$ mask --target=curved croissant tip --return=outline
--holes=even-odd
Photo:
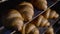
[[[59,14],[57,14],[56,13],[55,18],[58,18],[59,16]]]
[[[22,2],[18,5],[24,5],[29,6],[33,8],[33,5],[31,3],[27,2]]]
[[[48,21],[46,25],[47,26],[48,26],[49,28],[50,24]]]

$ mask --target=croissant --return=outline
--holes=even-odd
[[[30,23],[37,25],[35,26],[47,27],[45,26],[50,26],[50,24],[46,18],[45,18],[41,15],[39,16],[34,20]]]
[[[23,23],[24,25],[23,21],[30,21],[32,18],[34,13],[32,4],[31,4],[27,2],[24,2],[19,5],[20,6],[19,10],[13,9],[9,10],[8,14],[4,17],[6,17],[4,21],[4,26],[7,27],[13,27],[19,29],[17,30],[21,32],[23,28]],[[28,10],[27,11],[27,9],[28,9]]]
[[[28,23],[28,24],[23,26],[23,30],[22,33],[25,34],[39,34],[39,30],[35,27],[38,26],[45,27],[50,26],[50,24],[46,18],[45,18],[41,15],[39,16],[34,20],[30,23]]]
[[[23,34],[39,34],[39,32],[38,28],[33,24],[30,23],[28,24],[27,25],[23,27]]]
[[[5,20],[4,21],[4,26],[7,27],[15,27],[16,28],[17,27],[19,31],[22,30],[23,22],[24,19],[23,18],[19,12],[17,10],[13,9],[11,10],[10,10],[6,16]]]
[[[49,27],[45,33],[46,34],[54,34],[54,31],[52,27]]]
[[[9,10],[8,14],[6,16],[7,19],[11,19],[17,17],[18,17],[22,20],[24,20],[24,19],[20,13],[16,10],[14,9],[10,9],[12,10]]]
[[[48,19],[49,18],[58,18],[59,16],[58,12],[57,14],[55,10],[47,9],[45,13],[43,13],[43,16]]]
[[[40,34],[39,30],[36,28],[35,29],[31,31],[32,32],[28,34]]]
[[[46,10],[47,8],[47,1],[45,0],[29,0],[29,2],[31,2],[37,9],[42,10]]]
[[[32,4],[27,2],[23,2],[19,4],[19,9],[18,9],[24,19],[24,21],[28,21],[32,20],[32,18],[34,14],[34,10]]]

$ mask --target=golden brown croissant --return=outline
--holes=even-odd
[[[38,26],[45,27],[50,26],[50,24],[47,19],[46,19],[41,15],[38,17],[30,23],[28,23],[25,27],[24,25],[22,33],[25,34],[39,34],[39,30],[35,27]]]
[[[39,30],[37,29],[39,28],[34,28],[34,30],[33,30],[28,34],[40,34]]]
[[[49,27],[45,33],[46,34],[54,34],[54,31],[52,27]]]
[[[59,16],[58,12],[57,14],[55,10],[47,9],[45,13],[43,13],[43,16],[46,18],[58,18]]]
[[[31,4],[27,2],[23,2],[19,5],[20,7],[18,11],[14,9],[11,9],[6,16],[6,18],[4,22],[6,22],[4,24],[7,28],[7,26],[9,27],[11,27],[9,26],[14,27],[18,29],[18,31],[22,31],[23,25],[24,24],[23,21],[30,21],[32,18],[34,13],[32,4]],[[28,10],[27,11],[27,9],[28,9]]]
[[[46,18],[44,18],[41,14],[40,16],[36,18],[36,19],[31,22],[32,23],[36,25],[37,26],[45,27],[46,26],[50,26],[50,24]]]
[[[47,1],[45,0],[30,0],[30,1],[34,6],[40,10],[46,10],[47,8]]]
[[[17,17],[21,19],[21,20],[25,20],[24,19],[20,13],[16,10],[15,9],[11,9],[8,13],[6,17],[7,19],[11,19]]]
[[[39,34],[39,30],[37,28],[34,24],[29,23],[28,25],[27,23],[26,27],[25,25],[23,29],[23,34]]]
[[[10,9],[10,13],[9,11],[7,15],[6,14],[5,24],[4,25],[9,27],[9,26],[17,28],[19,32],[20,31],[21,32],[25,30],[23,30],[23,26],[24,22],[23,24],[24,19],[18,11],[14,9],[12,9],[11,11]],[[26,28],[25,31],[27,33],[32,32],[33,34],[38,33],[39,34],[39,30],[37,29],[35,25],[31,24],[29,24],[24,28]],[[33,29],[33,30],[32,31],[32,29]],[[23,33],[22,32],[22,34],[23,34]],[[24,34],[25,34],[25,33],[24,32]]]
[[[25,21],[29,21],[33,19],[32,18],[34,14],[34,10],[32,4],[27,2],[23,2],[19,4],[19,11],[23,17]]]
[[[6,16],[6,18],[4,22],[4,26],[6,26],[11,27],[9,26],[13,27],[17,27],[19,31],[22,30],[23,22],[24,19],[23,18],[19,12],[17,10],[13,9],[11,10],[10,10]]]

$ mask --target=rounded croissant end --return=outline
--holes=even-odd
[[[31,7],[33,10],[33,5],[31,3],[27,2],[23,2],[18,5],[20,6],[21,5],[25,5]]]
[[[54,18],[56,13],[56,11],[52,10],[49,17],[52,18]]]
[[[47,1],[45,0],[31,0],[28,2],[31,2],[37,9],[42,10],[46,10],[48,6],[47,5]]]
[[[34,14],[34,10],[32,4],[27,2],[23,2],[19,4],[19,11],[23,17],[24,19],[24,21],[28,21],[32,20],[32,18]],[[28,10],[27,11],[27,9],[28,9]]]
[[[55,17],[55,19],[59,17],[59,14],[56,13],[54,19]]]
[[[36,28],[35,27],[33,34],[39,34],[40,33],[38,29]]]
[[[18,17],[22,20],[24,20],[24,19],[20,13],[16,10],[15,9],[11,9],[8,14],[6,18],[8,19],[12,19],[13,18]]]
[[[31,32],[34,28],[35,28],[37,27],[33,24],[31,24],[29,23],[26,27],[25,29],[26,33],[27,34]]]
[[[38,29],[39,28],[35,28],[28,34],[39,34],[40,33]]]
[[[47,19],[43,18],[43,19],[40,25],[42,27],[46,26],[44,25],[49,21]]]
[[[54,34],[53,28],[51,27],[49,27],[45,33],[46,34]]]
[[[8,28],[14,28],[19,30],[17,31],[21,31],[22,30],[23,22],[24,19],[18,11],[14,9],[11,9],[5,17],[6,17],[4,21],[4,24],[3,25]]]
[[[45,27],[51,26],[50,25],[50,23],[48,21],[45,25]]]
[[[17,18],[12,18],[14,19],[10,20],[11,25],[9,25],[15,28],[19,30],[17,31],[21,31],[23,26],[23,21],[19,18],[15,17]],[[9,23],[9,22],[8,21],[8,23]]]

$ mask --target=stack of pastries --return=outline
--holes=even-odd
[[[30,0],[29,2],[23,2],[18,5],[18,9],[10,9],[7,14],[5,15],[5,19],[3,19],[4,22],[3,22],[3,24],[5,27],[13,27],[15,28],[18,29],[19,32],[21,32],[22,34],[40,34],[39,29],[37,27],[49,27],[47,30],[47,32],[45,32],[45,34],[54,34],[53,29],[52,27],[49,27],[51,25],[50,22],[48,21],[48,18],[51,18],[52,19],[52,18],[55,18],[55,19],[59,17],[59,14],[58,13],[57,14],[55,10],[51,10],[50,8],[49,9],[47,9],[48,6],[47,6],[47,1],[46,0]],[[31,21],[34,15],[34,7],[38,8],[39,10],[46,10],[45,13],[43,13],[42,15],[39,15],[37,18],[32,21]],[[31,21],[30,23],[28,23],[27,25],[24,25],[25,24],[25,22]],[[47,9],[47,10],[46,9]],[[51,30],[51,31],[50,30]]]

